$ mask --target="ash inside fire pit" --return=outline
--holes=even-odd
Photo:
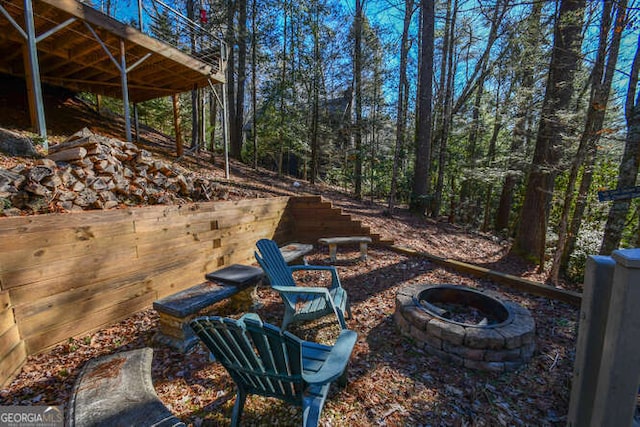
[[[514,369],[530,360],[535,350],[535,323],[532,316],[526,308],[514,302],[497,298],[467,287],[454,285],[432,285],[417,284],[407,286],[399,290],[396,296],[396,308],[394,319],[401,333],[411,339],[414,344],[429,354],[440,357],[458,365],[474,369],[500,372]]]
[[[434,316],[466,326],[491,327],[513,320],[511,314],[507,308],[497,300],[472,289],[450,285],[439,285],[424,290],[416,294],[417,306]]]

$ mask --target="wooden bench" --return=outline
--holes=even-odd
[[[153,387],[151,372],[153,353],[152,348],[143,348],[100,357],[89,361],[82,369],[76,381],[68,406],[66,425],[72,427],[97,426],[107,427],[116,426],[186,426],[168,410],[158,397]]]
[[[319,244],[329,246],[329,252],[331,261],[335,263],[337,256],[337,246],[347,244],[359,244],[360,252],[360,260],[367,260],[367,245],[372,242],[371,238],[367,236],[348,236],[345,237],[320,238],[318,241]]]
[[[197,344],[198,340],[189,326],[189,322],[199,312],[204,309],[229,298],[250,299],[245,291],[258,285],[263,278],[264,272],[258,267],[236,264],[227,267],[205,275],[206,281],[161,299],[154,302],[153,306],[159,315],[159,329],[154,338],[156,342],[169,346],[183,353],[187,353],[193,346]],[[279,248],[285,260],[289,263],[300,259],[304,262],[304,256],[314,248],[311,244],[290,243]]]
[[[264,273],[259,267],[234,264],[233,265],[205,275],[207,281],[161,299],[154,302],[153,306],[159,315],[159,330],[153,339],[159,343],[170,346],[181,352],[186,353],[199,341],[189,326],[189,322],[197,313],[206,308],[233,296],[261,282]]]

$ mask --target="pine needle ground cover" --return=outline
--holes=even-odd
[[[575,348],[578,308],[566,304],[529,295],[457,273],[419,258],[408,257],[385,249],[371,247],[368,262],[357,261],[358,251],[342,250],[337,264],[342,282],[350,297],[354,318],[347,321],[349,328],[358,332],[359,336],[349,367],[349,384],[345,389],[333,388],[321,417],[321,425],[387,426],[439,426],[564,425],[566,421]],[[148,346],[154,347],[153,378],[156,391],[167,407],[189,425],[228,425],[235,398],[233,381],[219,364],[209,362],[207,352],[201,347],[185,355],[157,345],[152,341],[159,321],[154,310],[146,310],[92,335],[70,340],[43,354],[31,356],[16,379],[0,392],[0,405],[66,405],[79,370],[87,360],[100,355]],[[453,365],[427,354],[399,334],[393,319],[396,292],[400,287],[417,283],[452,283],[495,292],[528,308],[536,321],[536,352],[531,361],[517,370],[500,374],[475,371]],[[300,425],[300,410],[273,399],[251,396],[244,410],[243,425]],[[289,329],[303,338],[330,343],[339,331],[335,318],[327,316],[312,323],[293,326]],[[266,321],[279,325],[283,311],[280,297],[267,286],[259,286],[257,294],[262,307],[255,309]],[[328,264],[326,251],[316,250],[308,260],[313,264]],[[223,304],[212,310],[235,317],[243,313]],[[311,274],[298,278],[304,283],[315,284],[322,279]]]

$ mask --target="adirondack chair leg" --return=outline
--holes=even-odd
[[[344,315],[340,309],[336,307],[334,307],[334,311],[338,319],[338,321],[341,327],[341,329],[348,329],[346,323],[344,316]]]
[[[350,319],[353,319],[353,317],[350,306],[350,304],[347,300],[346,309],[347,313],[347,317]]]
[[[240,427],[240,422],[244,405],[246,400],[247,394],[241,387],[237,387],[237,392],[236,401],[232,412],[231,427]]]
[[[346,368],[345,370],[341,376],[336,380],[336,384],[341,388],[343,388],[347,386],[348,380],[348,373]]]
[[[290,324],[294,317],[295,313],[295,311],[290,310],[288,306],[285,306],[285,311],[282,322],[281,327],[282,330],[286,330],[287,326]]]
[[[318,426],[320,414],[323,405],[318,406],[316,405],[307,406],[303,412],[303,427],[314,427]]]

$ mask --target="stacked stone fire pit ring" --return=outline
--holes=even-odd
[[[496,298],[467,287],[455,285],[433,285],[418,284],[407,286],[399,290],[396,296],[395,322],[401,333],[429,354],[434,355],[460,366],[485,371],[501,372],[515,369],[530,360],[535,350],[535,323],[529,311],[517,303]],[[470,306],[476,314],[480,313],[481,320],[476,323],[461,321],[449,312],[448,307],[461,306]]]

